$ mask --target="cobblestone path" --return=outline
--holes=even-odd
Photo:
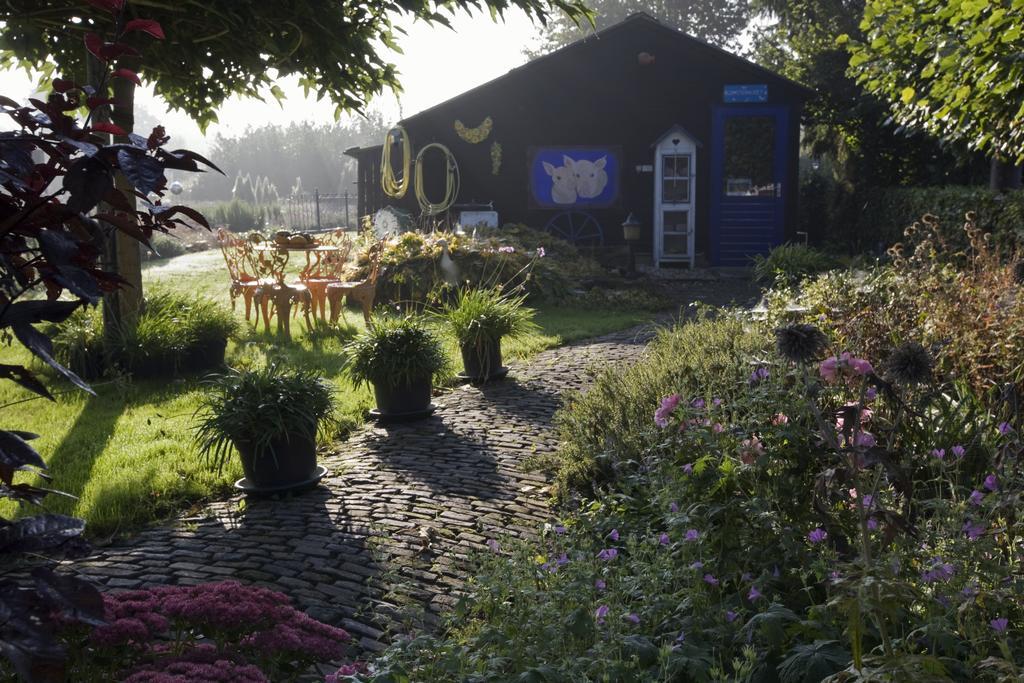
[[[525,363],[513,364],[509,379],[480,388],[463,386],[435,399],[438,409],[434,417],[415,423],[385,427],[367,426],[319,457],[331,473],[317,489],[293,497],[244,501],[238,497],[209,506],[201,515],[154,528],[101,549],[72,567],[112,588],[132,588],[152,584],[191,584],[231,578],[281,589],[312,616],[350,631],[361,650],[380,651],[390,634],[414,625],[430,627],[453,601],[465,575],[460,566],[473,548],[484,548],[488,537],[530,535],[548,518],[546,479],[542,475],[522,471],[521,463],[529,454],[552,451],[557,445],[551,423],[564,391],[586,387],[589,367],[636,360],[650,334],[636,329],[541,353]]]

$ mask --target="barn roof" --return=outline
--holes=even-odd
[[[589,47],[595,42],[611,34],[632,28],[645,23],[671,33],[679,40],[686,41],[695,46],[706,51],[717,59],[724,59],[740,67],[750,71],[752,75],[775,82],[795,91],[807,99],[814,93],[811,89],[741,57],[683,32],[664,23],[644,12],[636,12],[617,23],[532,60],[498,77],[421,111],[401,121],[403,125],[445,107],[458,100],[502,84],[508,78],[543,68],[549,61],[559,59],[570,53]]]

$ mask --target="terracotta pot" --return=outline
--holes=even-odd
[[[410,414],[429,410],[431,402],[432,376],[428,376],[411,382],[395,386],[384,383],[374,383],[374,391],[378,409],[382,416]]]
[[[252,444],[248,442],[235,441],[236,448],[239,452],[244,474],[250,485],[260,488],[281,488],[305,482],[313,478],[316,472],[317,463],[315,435],[296,433],[282,436],[273,440],[257,455]]]
[[[465,374],[470,380],[485,381],[493,377],[502,366],[501,340],[499,339],[493,343],[483,343],[479,345],[470,344],[461,346],[461,352]]]

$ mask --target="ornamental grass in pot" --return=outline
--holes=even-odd
[[[533,322],[534,310],[525,306],[526,293],[514,291],[504,291],[499,287],[487,288],[466,288],[460,291],[455,301],[442,309],[441,316],[449,325],[458,342],[462,356],[466,378],[475,381],[483,381],[504,375],[506,371],[502,364],[501,342],[503,338],[512,339],[521,338],[536,331],[539,327]]]
[[[197,413],[199,421],[196,438],[202,452],[219,471],[234,449],[238,452],[248,486],[252,488],[281,490],[309,483],[317,474],[316,445],[318,435],[325,435],[332,424],[335,404],[331,386],[312,371],[283,369],[273,364],[260,369],[216,375],[208,382]]]
[[[429,330],[421,316],[391,317],[374,317],[367,329],[344,347],[345,373],[356,384],[368,383],[373,386],[377,404],[377,414],[382,418],[425,415],[430,413],[433,376],[447,367],[447,359],[436,336]]]

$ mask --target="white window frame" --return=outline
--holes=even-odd
[[[691,269],[694,265],[695,239],[697,144],[679,128],[675,128],[659,140],[655,147],[654,202],[654,257],[655,267],[665,262],[683,262],[688,264]],[[663,195],[664,181],[664,158],[673,156],[689,156],[689,190],[687,202],[674,202],[664,201]],[[686,234],[687,238],[687,254],[666,254],[664,247],[665,230],[663,214],[667,211],[687,211],[688,222]],[[677,179],[682,176],[669,176],[669,179]],[[679,235],[684,233],[674,232],[670,235]]]

